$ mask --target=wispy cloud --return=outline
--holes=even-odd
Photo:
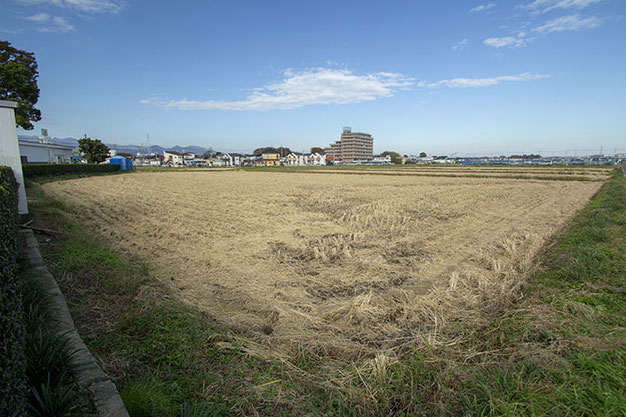
[[[521,30],[515,36],[493,37],[489,37],[482,42],[490,47],[497,48],[507,47],[512,48],[518,48],[529,44],[541,36],[545,36],[551,33],[569,31],[578,31],[595,28],[599,26],[604,22],[599,18],[594,16],[588,17],[581,17],[579,13],[563,16],[549,20],[537,26],[526,29],[536,36],[529,36],[525,30]]]
[[[479,5],[470,9],[469,12],[472,13],[483,12],[488,10],[496,6],[496,4],[494,3],[488,3],[490,4],[485,4]]]
[[[225,101],[209,100],[205,101],[189,100],[174,100],[144,99],[139,102],[146,104],[153,104],[163,108],[174,108],[184,110],[257,110],[292,109],[317,104],[344,104],[369,101],[392,96],[397,90],[408,88],[415,83],[414,79],[397,73],[382,72],[362,75],[356,74],[348,70],[321,68],[316,68],[301,72],[295,72],[288,70],[283,73],[284,77],[281,81],[256,89],[243,100],[235,101]]]
[[[25,19],[37,24],[36,30],[40,32],[61,33],[65,33],[70,32],[74,30],[74,26],[70,24],[67,20],[61,17],[56,16],[52,16],[46,13],[39,13],[34,15],[25,17]]]
[[[519,37],[506,36],[508,37],[491,37],[484,40],[483,43],[487,45],[495,48],[508,47],[521,47],[526,45],[527,41],[526,39]]]
[[[550,20],[544,24],[535,28],[534,31],[541,33],[547,33],[567,31],[578,31],[586,29],[591,29],[601,25],[602,21],[596,17],[581,18],[577,13],[572,15],[564,16]]]
[[[20,3],[26,5],[50,5],[70,9],[81,12],[88,13],[111,13],[116,14],[123,10],[126,6],[126,2],[122,0],[16,0]]]
[[[25,19],[30,21],[37,22],[46,22],[50,21],[51,17],[49,14],[45,13],[39,13],[34,15],[25,17]]]
[[[524,5],[517,6],[518,8],[532,11],[543,12],[547,12],[556,9],[583,9],[600,2],[603,0],[536,0],[532,2]]]
[[[460,41],[452,47],[452,50],[455,51],[459,51],[464,49],[470,43],[468,39],[466,38],[464,38],[464,39]]]
[[[528,72],[515,75],[507,75],[488,78],[458,78],[447,80],[443,80],[435,82],[427,82],[423,81],[416,84],[420,87],[435,88],[439,87],[460,88],[474,88],[494,86],[504,82],[523,81],[537,80],[542,79],[549,78],[551,75],[539,74],[533,74]]]

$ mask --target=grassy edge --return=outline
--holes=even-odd
[[[476,335],[483,351],[494,350],[499,356],[486,355],[471,366],[461,400],[462,413],[469,416],[536,415],[617,416],[626,414],[626,399],[623,395],[626,389],[626,334],[623,324],[626,320],[626,238],[626,183],[622,169],[616,169],[613,176],[540,259],[542,265],[530,278],[525,290],[527,301]]]
[[[36,184],[43,184],[51,182],[63,181],[68,180],[84,178],[96,176],[124,175],[133,172],[131,171],[116,171],[114,172],[103,172],[83,173],[79,173],[63,174],[51,176],[45,176],[29,178],[25,179],[29,182]]]
[[[624,319],[623,291],[624,215],[624,175],[618,171],[543,258],[544,268],[532,277],[525,290],[529,295],[520,307],[494,320],[488,328],[478,329],[464,342],[487,353],[459,361],[459,352],[446,352],[422,345],[375,377],[361,375],[354,363],[339,370],[348,382],[340,387],[330,382],[332,378],[319,359],[304,350],[296,371],[283,363],[250,355],[245,339],[168,296],[167,289],[149,277],[146,266],[134,265],[85,232],[70,219],[64,206],[38,193],[37,218],[71,234],[70,240],[53,242],[43,250],[56,275],[64,277],[60,284],[71,293],[69,303],[82,318],[87,341],[108,370],[120,380],[125,401],[136,401],[134,416],[156,408],[170,411],[159,415],[175,415],[186,406],[194,416],[202,412],[222,414],[346,414],[501,415],[619,415],[626,407],[615,394],[624,384],[615,374],[624,369],[623,331],[615,323]],[[129,308],[121,320],[110,319],[105,312],[119,312],[122,306]],[[318,373],[316,382],[298,376],[301,371]],[[599,265],[612,265],[597,275],[592,271]],[[190,369],[205,375],[201,378],[189,378]],[[101,327],[97,324],[110,320],[114,324]],[[159,326],[153,329],[155,316],[160,318]],[[98,305],[98,312],[92,311],[91,304]],[[567,323],[561,329],[553,323]],[[136,398],[150,398],[143,403]],[[596,408],[601,404],[605,412]]]
[[[57,325],[54,315],[54,307],[46,290],[36,276],[29,272],[30,266],[21,257],[18,262],[21,291],[23,297],[25,314],[24,321],[25,333],[26,373],[29,382],[28,389],[28,415],[53,417],[58,415],[69,416],[98,416],[88,392],[78,385],[73,374],[74,366],[71,362],[71,358],[74,354],[65,338],[55,330]]]

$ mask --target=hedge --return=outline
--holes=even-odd
[[[120,165],[112,164],[23,164],[22,168],[24,176],[27,178],[71,174],[86,174],[101,173],[116,172],[120,170]]]
[[[23,311],[21,291],[16,273],[18,246],[18,205],[17,184],[11,168],[0,165],[0,211],[1,215],[0,232],[0,376],[0,416],[19,416],[24,415],[26,400],[26,377],[25,373]]]

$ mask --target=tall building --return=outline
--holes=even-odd
[[[349,163],[358,160],[373,160],[373,137],[369,134],[366,133],[352,132],[350,127],[344,127],[340,140],[335,142],[325,149],[326,155],[341,160],[345,163]]]

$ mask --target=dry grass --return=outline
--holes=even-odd
[[[426,168],[411,166],[403,166],[391,165],[393,166],[367,167],[350,166],[348,167],[321,167],[310,172],[320,173],[325,172],[331,173],[381,175],[400,175],[454,177],[472,177],[502,179],[533,179],[575,181],[606,181],[610,176],[611,170],[572,170],[574,169],[562,170],[555,169],[547,170],[541,170],[530,168],[525,168],[516,170],[510,169],[483,169],[458,167]],[[297,170],[297,167],[290,169]]]
[[[581,210],[602,184],[598,182],[530,181],[493,179],[279,173],[229,172],[148,173],[110,177],[97,177],[45,184],[43,190],[67,204],[80,222],[132,257],[148,260],[156,277],[169,284],[179,296],[255,340],[260,349],[270,348],[288,354],[303,345],[343,358],[360,356],[361,352],[378,352],[369,366],[374,374],[382,376],[398,351],[408,344],[424,341],[434,345],[455,342],[440,336],[447,326],[481,322],[488,313],[506,305],[511,298],[521,296],[520,287],[534,257],[547,240]]]

